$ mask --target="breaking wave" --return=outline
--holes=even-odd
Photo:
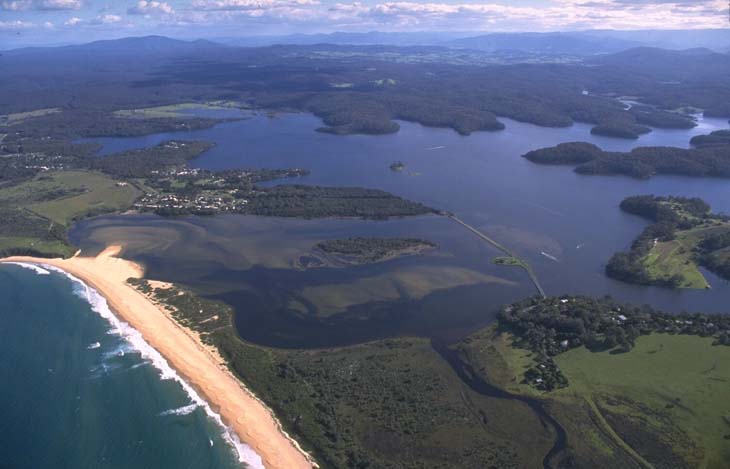
[[[249,467],[259,469],[265,469],[260,456],[254,452],[252,448],[241,442],[232,430],[222,420],[220,415],[214,411],[206,401],[171,367],[162,355],[145,341],[140,332],[113,314],[105,298],[95,290],[76,277],[53,266],[44,265],[40,267],[34,266],[48,274],[50,270],[59,273],[70,279],[74,285],[73,293],[86,301],[91,305],[91,309],[107,321],[111,327],[107,333],[121,336],[132,348],[121,348],[115,353],[123,353],[130,350],[139,353],[144,361],[143,364],[151,363],[158,371],[162,380],[173,380],[180,384],[192,402],[189,406],[173,409],[172,412],[179,412],[194,406],[188,413],[192,412],[196,407],[202,407],[208,416],[223,429],[222,435],[225,441],[236,451],[239,461]]]

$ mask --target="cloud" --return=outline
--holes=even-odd
[[[70,17],[66,22],[65,20],[64,25],[69,26],[75,26],[83,22],[83,21],[81,18],[77,17]]]
[[[419,29],[450,29],[495,31],[504,30],[538,31],[545,30],[606,28],[623,29],[655,29],[710,27],[726,27],[728,0],[553,0],[547,5],[541,7],[497,4],[493,3],[461,3],[396,1],[373,4],[353,3],[338,3],[328,8],[329,19],[344,24],[353,24],[364,28]]]
[[[0,7],[4,10],[11,11],[40,10],[78,10],[82,8],[83,4],[83,0],[7,0],[0,3]]]
[[[95,18],[92,22],[92,24],[113,24],[118,23],[122,21],[122,17],[118,15],[112,14],[103,14],[105,15],[100,15]]]
[[[0,30],[19,30],[34,27],[33,23],[18,20],[13,21],[0,21]]]
[[[31,0],[18,0],[14,1],[4,1],[0,4],[0,8],[7,11],[21,11],[29,9],[32,7],[33,3]],[[2,23],[8,23],[7,21]]]
[[[175,13],[174,9],[166,2],[152,1],[146,1],[142,0],[137,2],[135,6],[131,7],[126,12],[131,15],[170,15]]]
[[[317,0],[194,0],[191,7],[196,10],[211,11],[245,11],[258,10],[263,11],[294,7],[315,6],[321,3]]]
[[[37,9],[44,10],[78,10],[82,8],[83,4],[83,0],[42,0],[35,2]]]

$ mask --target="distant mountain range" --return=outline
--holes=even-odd
[[[677,50],[704,48],[723,53],[730,53],[730,28],[707,30],[642,30],[632,31],[594,30],[571,32],[523,33],[433,32],[340,32],[316,34],[297,34],[281,36],[251,36],[210,38],[206,40],[178,40],[160,36],[151,36],[98,41],[82,46],[90,50],[95,49],[108,51],[112,48],[119,53],[132,52],[141,48],[148,52],[159,52],[167,54],[175,50],[179,52],[189,52],[226,45],[240,47],[262,47],[274,45],[316,45],[321,44],[350,45],[429,46],[435,46],[486,52],[513,51],[535,54],[584,56],[612,53],[638,47],[653,47]],[[27,52],[43,47],[31,47],[22,49]],[[80,46],[63,46],[67,51]]]
[[[107,53],[127,54],[142,51],[151,54],[190,53],[229,46],[240,47],[262,47],[274,45],[318,45],[323,44],[368,46],[372,45],[403,46],[434,46],[488,52],[514,51],[534,54],[584,56],[614,53],[639,47],[652,47],[677,50],[704,48],[723,53],[730,53],[730,29],[715,29],[717,30],[630,31],[596,30],[573,32],[527,33],[499,33],[483,34],[464,32],[412,32],[396,33],[376,31],[361,33],[338,32],[326,34],[298,34],[283,36],[224,37],[207,40],[181,40],[160,36],[150,36],[97,41],[88,44],[58,47],[58,52],[79,50],[79,46],[89,51],[102,50]],[[46,49],[41,47],[22,48],[24,53]]]
[[[717,29],[715,30],[646,30],[630,31],[596,30],[573,32],[527,33],[496,33],[484,34],[474,33],[424,32],[390,33],[377,31],[362,33],[337,32],[328,34],[299,34],[284,36],[269,36],[226,38],[215,38],[216,42],[238,46],[255,47],[279,44],[304,45],[322,44],[363,45],[428,46],[442,46],[477,50],[490,52],[505,50],[511,50],[545,54],[589,55],[614,52],[642,46],[681,50],[695,48],[706,48],[719,52],[730,52],[730,29]]]

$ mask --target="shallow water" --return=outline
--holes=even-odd
[[[238,454],[224,438],[223,429],[208,417],[204,408],[185,391],[169,368],[163,373],[151,363],[158,360],[144,344],[132,337],[133,331],[122,324],[113,325],[101,315],[109,313],[100,297],[60,273],[28,269],[13,265],[1,265],[0,270],[0,379],[4,386],[0,387],[0,467],[13,469],[51,467],[56,468],[227,468],[240,467]]]
[[[730,188],[728,180],[661,176],[645,181],[624,177],[580,176],[569,167],[536,166],[520,156],[527,151],[569,141],[589,141],[609,150],[627,150],[640,145],[687,146],[691,136],[729,127],[725,119],[703,119],[695,130],[656,130],[634,142],[591,135],[589,125],[579,124],[563,129],[543,128],[506,119],[507,130],[461,136],[449,129],[436,129],[403,122],[397,134],[381,136],[337,136],[315,132],[322,122],[308,114],[285,114],[272,118],[260,115],[245,121],[225,123],[208,130],[133,138],[99,139],[106,153],[153,144],[173,137],[214,141],[217,146],[194,161],[193,166],[210,169],[241,167],[303,167],[313,171],[301,183],[376,187],[453,213],[508,246],[532,264],[548,294],[608,294],[625,301],[649,304],[670,311],[726,312],[730,293],[728,283],[708,273],[713,291],[670,290],[629,285],[609,279],[602,273],[605,263],[615,251],[626,249],[647,223],[643,219],[620,212],[618,205],[624,197],[641,194],[700,196],[713,205],[713,209],[730,213]],[[467,329],[491,320],[500,304],[535,293],[523,272],[489,264],[497,253],[451,221],[431,217],[377,223],[348,220],[279,220],[237,216],[202,219],[189,218],[170,220],[148,217],[104,217],[79,224],[71,235],[82,247],[117,240],[132,241],[128,254],[147,263],[153,276],[183,283],[210,296],[223,299],[237,307],[240,334],[252,340],[279,345],[340,343],[402,333],[433,334],[450,328]],[[296,260],[321,239],[364,235],[433,237],[442,247],[435,254],[371,266],[341,269],[296,269]],[[460,282],[445,281],[440,289],[428,269],[447,269]],[[406,164],[404,172],[392,172],[388,165],[398,160]],[[143,249],[144,243],[154,243],[155,249]]]

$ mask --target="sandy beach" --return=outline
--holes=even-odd
[[[270,410],[241,384],[227,369],[220,356],[212,348],[203,346],[194,333],[181,327],[164,310],[125,282],[129,278],[143,278],[144,268],[134,263],[117,257],[121,251],[120,246],[111,246],[96,257],[74,257],[70,259],[45,259],[29,257],[14,257],[0,260],[4,262],[20,262],[51,265],[79,278],[104,296],[115,314],[139,331],[147,342],[160,353],[179,374],[200,393],[215,411],[219,413],[223,420],[238,436],[241,441],[251,447],[261,458],[266,468],[281,469],[312,468],[315,464],[282,429]]]

